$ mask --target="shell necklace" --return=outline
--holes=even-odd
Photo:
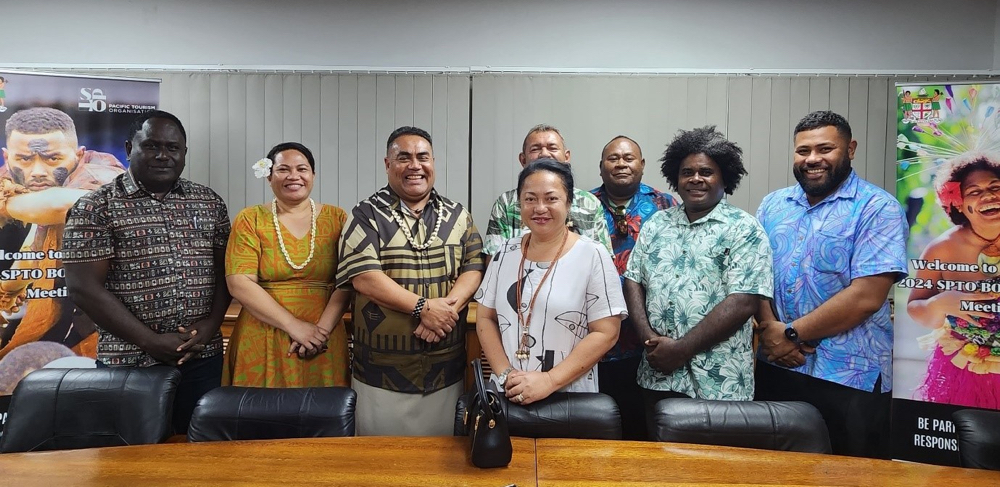
[[[316,224],[317,218],[315,202],[310,198],[309,200],[311,212],[310,243],[308,258],[300,265],[293,263],[285,246],[283,239],[281,230],[278,219],[276,199],[272,201],[271,210],[273,219],[273,223],[277,234],[280,250],[289,266],[295,270],[301,270],[307,266],[314,256],[316,233]]]
[[[433,230],[427,237],[426,241],[421,244],[417,243],[402,215],[402,209],[398,208],[399,215],[394,211],[389,210],[393,218],[399,226],[405,237],[415,251],[423,251],[429,248],[433,240],[437,235],[440,229],[442,217],[436,206],[433,206],[432,211],[438,213],[435,215],[436,221]],[[400,207],[405,205],[400,200]]]
[[[531,236],[531,232],[525,235],[518,272],[518,278],[516,282],[516,295],[517,317],[522,330],[519,346],[515,354],[516,358],[519,362],[523,371],[525,367],[525,363],[529,357],[531,344],[530,325],[532,313],[536,299],[546,279],[556,266],[568,240],[569,231],[567,228],[559,248],[537,286],[531,294],[527,307],[524,310],[523,296],[522,292],[523,282],[526,278],[524,271],[524,265]]]

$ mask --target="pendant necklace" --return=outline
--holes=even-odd
[[[532,233],[528,233],[524,238],[524,244],[518,270],[518,278],[516,284],[516,301],[518,321],[522,332],[518,349],[514,355],[521,365],[521,370],[525,369],[527,360],[530,355],[530,325],[533,308],[540,289],[552,270],[555,268],[568,240],[569,232],[567,228],[559,249],[543,275],[539,283],[532,293],[526,310],[522,310],[522,296],[523,282],[525,278],[524,265]],[[523,311],[527,312],[526,316]]]
[[[968,227],[971,232],[985,243],[989,244],[982,248],[978,256],[977,263],[982,271],[987,264],[995,267],[1000,265],[1000,246],[997,245],[997,239],[990,240],[978,234],[970,223]],[[984,270],[984,274],[991,275],[996,275],[1000,274],[1000,271],[992,273],[986,273]]]

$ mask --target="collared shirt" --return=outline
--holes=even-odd
[[[466,271],[483,271],[482,241],[467,210],[461,205],[433,192],[420,217],[415,217],[401,205],[399,197],[387,186],[352,208],[338,246],[339,265],[336,280],[337,287],[351,288],[351,279],[366,272],[381,271],[404,288],[428,299],[444,297],[450,292],[459,276]],[[368,385],[388,390],[411,393],[431,393],[463,380],[465,368],[465,336],[467,308],[461,311],[457,326],[437,343],[428,343],[412,334],[419,324],[410,314],[381,306],[367,296],[356,292],[353,305],[354,329],[353,377]],[[418,245],[432,238],[430,247],[423,251],[415,250],[398,223],[402,218]],[[439,218],[441,222],[437,234],[431,235]]]
[[[520,206],[516,189],[502,193],[494,204],[483,245],[483,252],[488,255],[495,255],[502,245],[511,238],[523,235],[530,230],[521,222]],[[588,237],[605,246],[610,253],[612,249],[608,231],[604,222],[602,206],[595,196],[588,192],[574,188],[574,196],[569,215],[573,230],[579,234]]]
[[[657,211],[671,207],[677,204],[671,195],[663,193],[641,182],[638,189],[623,212],[623,218],[627,225],[627,231],[623,234],[617,230],[614,206],[608,199],[603,185],[590,191],[602,205],[605,220],[613,250],[613,260],[619,276],[624,274],[628,260],[637,239],[641,226]],[[642,353],[643,348],[633,324],[626,318],[622,323],[618,341],[615,345],[604,357],[604,361],[620,360],[636,356]]]
[[[767,236],[757,221],[752,216],[722,200],[709,214],[692,223],[688,219],[683,205],[656,212],[642,227],[624,276],[644,286],[646,293],[646,312],[651,326],[656,333],[678,340],[696,327],[709,312],[730,294],[749,294],[772,297],[771,254]],[[696,355],[686,364],[670,374],[663,374],[650,367],[644,352],[638,373],[638,385],[647,389],[680,392],[696,398],[716,400],[752,400],[754,392],[752,341],[752,325],[749,319],[731,337]]]
[[[895,273],[897,281],[907,273],[906,242],[909,228],[901,205],[884,190],[862,179],[853,171],[837,190],[815,206],[810,205],[804,192],[798,184],[774,192],[766,196],[758,210],[757,217],[767,232],[773,249],[775,276],[775,301],[780,320],[789,323],[809,313],[850,285],[853,279],[887,273]],[[806,364],[792,370],[861,390],[872,391],[880,373],[882,377],[882,393],[892,390],[892,357],[893,335],[889,306],[887,301],[879,310],[855,328],[822,340],[814,354],[806,354]]]
[[[228,213],[224,200],[208,187],[181,178],[161,201],[140,186],[129,171],[117,176],[114,181],[80,198],[69,210],[63,240],[63,262],[79,263],[109,260],[110,264],[105,285],[137,319],[157,333],[176,332],[179,326],[187,326],[208,316],[212,309],[216,280],[225,278],[216,274],[215,250],[225,250],[230,230]],[[137,346],[102,329],[99,323],[98,358],[111,366],[146,366],[159,363]],[[210,357],[222,353],[222,335],[217,332],[199,357]]]

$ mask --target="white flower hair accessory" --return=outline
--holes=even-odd
[[[273,162],[268,158],[262,158],[254,163],[251,167],[254,171],[255,177],[259,179],[266,177],[270,174],[271,166],[272,168]]]

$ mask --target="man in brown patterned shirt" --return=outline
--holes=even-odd
[[[224,201],[208,187],[180,178],[186,157],[186,133],[178,118],[166,112],[152,110],[134,120],[125,146],[130,164],[129,171],[79,200],[69,211],[63,239],[63,258],[70,297],[96,322],[99,331],[98,359],[111,366],[177,365],[182,375],[174,403],[174,432],[185,433],[196,401],[206,392],[221,385],[222,339],[219,329],[230,301],[224,277],[225,248],[231,226]]]
[[[392,435],[399,436],[450,435],[453,429],[454,407],[464,387],[466,306],[481,282],[483,269],[482,242],[469,214],[461,205],[438,194],[434,189],[435,173],[430,134],[416,127],[400,127],[389,136],[385,161],[389,184],[353,208],[339,243],[339,267],[335,284],[356,290],[353,306],[354,330],[353,388],[358,392],[356,420],[358,435]]]

